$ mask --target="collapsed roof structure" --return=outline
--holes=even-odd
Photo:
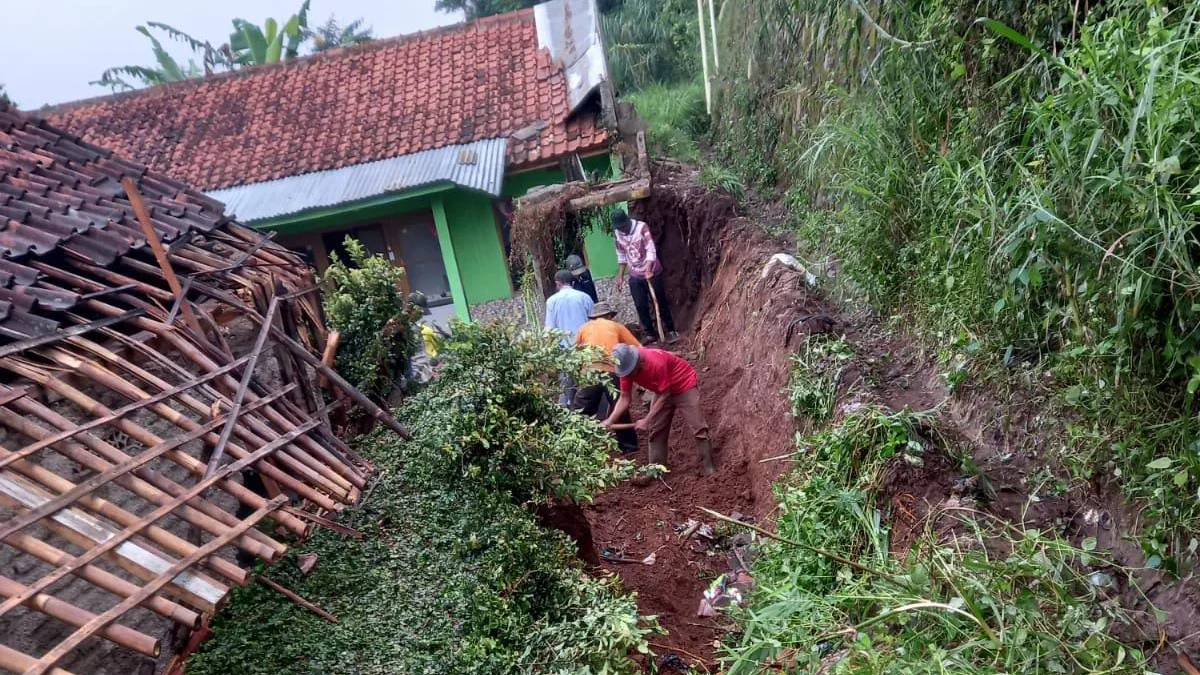
[[[137,609],[189,627],[227,602],[232,586],[248,583],[251,573],[231,560],[233,550],[272,563],[287,546],[257,526],[268,518],[284,531],[298,536],[358,499],[371,468],[331,431],[330,412],[353,404],[403,434],[401,427],[319,360],[327,337],[310,272],[300,257],[225,216],[224,204],[0,103],[0,543],[0,615],[0,671],[66,675],[78,647],[101,638],[150,656],[159,653],[159,639],[121,621]],[[33,654],[8,643],[19,611],[54,619],[59,630]],[[87,608],[72,604],[79,584],[94,590]],[[261,477],[261,484],[241,478],[245,470]]]

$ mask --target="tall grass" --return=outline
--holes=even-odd
[[[728,0],[723,25],[723,61],[735,64],[726,74],[713,136],[730,166],[805,196],[804,202],[829,209],[829,217],[801,219],[807,244],[834,254],[877,307],[913,315],[931,336],[970,334],[984,346],[975,357],[993,365],[1051,371],[1061,407],[1085,420],[1051,463],[1081,480],[1113,481],[1147,508],[1146,548],[1163,556],[1188,552],[1188,532],[1200,525],[1200,505],[1193,497],[1200,480],[1200,456],[1188,447],[1199,431],[1193,394],[1200,389],[1200,277],[1197,273],[1200,163],[1195,136],[1200,94],[1200,26],[1196,4],[1112,0],[1084,17],[1069,4],[1040,1],[849,3],[826,0]]]
[[[705,105],[703,87],[701,83],[693,81],[667,85],[659,84],[651,85],[627,97],[634,105],[638,114],[645,124],[648,144],[655,155],[670,156],[692,164],[700,159],[700,141],[708,132],[709,120]]]

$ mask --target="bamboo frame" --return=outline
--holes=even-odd
[[[126,611],[139,606],[192,630],[227,601],[234,586],[253,582],[254,575],[215,552],[230,545],[269,563],[279,559],[288,545],[252,526],[268,516],[288,533],[304,537],[315,526],[360,539],[364,535],[333,520],[340,510],[360,499],[373,467],[336,436],[329,419],[331,409],[352,404],[406,438],[409,432],[331,369],[339,338],[328,339],[311,275],[301,259],[267,238],[235,223],[191,230],[165,247],[156,224],[161,218],[178,230],[202,198],[186,195],[188,212],[180,216],[170,196],[155,195],[125,179],[125,222],[113,222],[101,243],[145,234],[148,246],[109,258],[86,259],[98,244],[73,248],[74,253],[18,261],[39,271],[32,287],[77,299],[64,313],[47,316],[62,325],[55,333],[0,338],[0,430],[0,500],[16,509],[0,527],[0,544],[52,568],[34,578],[0,576],[0,616],[21,605],[78,629],[37,658],[0,643],[0,672],[71,674],[55,665],[92,635],[150,656],[159,652],[159,638],[115,623]],[[77,606],[54,595],[67,577],[116,597],[109,608]],[[256,334],[251,346],[238,346],[213,317],[246,316]],[[237,478],[242,471],[260,472],[269,497],[258,494]],[[285,384],[268,384],[262,380],[266,359],[273,357]],[[46,531],[64,538],[68,551],[44,539]],[[191,541],[178,528],[191,526],[201,538]],[[232,512],[231,502],[245,506],[248,518]],[[230,500],[209,499],[215,488]],[[288,506],[288,494],[301,501]],[[321,394],[328,385],[331,403]]]

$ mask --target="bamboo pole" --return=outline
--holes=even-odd
[[[211,370],[218,367],[217,362],[195,349],[175,332],[167,329],[162,324],[143,318],[135,322],[138,326],[169,342],[182,354],[205,370]],[[359,489],[365,485],[366,479],[361,473],[326,449],[310,437],[306,437],[298,441],[314,454],[319,456],[339,475]],[[148,347],[112,331],[104,333],[150,356],[167,367],[180,373],[185,377],[193,377],[172,362]],[[275,424],[287,429],[302,421],[310,413],[306,412],[287,421],[272,408],[265,411],[267,417]],[[109,315],[122,311],[117,308],[98,301],[91,301],[88,306]],[[358,456],[330,433],[329,435],[335,445],[352,457]],[[231,391],[236,387],[236,382],[229,378],[224,379],[230,383]],[[343,488],[348,490],[349,486],[343,484]],[[123,363],[123,367],[130,367]]]
[[[245,458],[221,468],[211,476],[200,481],[180,496],[143,517],[139,522],[75,558],[71,564],[63,566],[43,577],[23,594],[10,598],[0,606],[0,616],[25,601],[25,594],[40,592],[80,566],[88,563],[118,546],[135,535],[143,528],[169,514],[177,507],[188,499],[201,495],[220,480],[270,454],[275,448],[268,446]],[[165,572],[101,616],[115,618],[162,588],[197,562],[233,540],[243,532],[250,529],[262,517],[278,509],[287,499],[280,497],[265,503],[255,514],[203,546],[190,556],[172,566]],[[109,614],[119,607],[127,607],[115,615]],[[308,430],[301,426],[293,433],[298,434]],[[67,644],[69,640],[58,645],[51,653]],[[310,421],[310,428],[316,426],[317,421]]]
[[[12,673],[22,674],[26,672],[37,665],[37,659],[0,644],[0,668]],[[49,675],[75,675],[69,671],[56,667],[49,670]]]
[[[40,593],[34,595],[24,604],[59,621],[78,627],[85,625],[97,615],[71,604],[48,595]],[[160,645],[157,639],[135,630],[121,625],[114,624],[106,627],[100,634],[107,639],[121,646],[155,658],[160,652]],[[26,590],[25,586],[4,576],[0,576],[0,595],[7,598],[21,594]]]
[[[333,615],[284,586],[268,578],[261,576],[255,577],[259,583],[282,594],[290,600],[318,616],[332,623],[338,623],[337,618]]]
[[[711,34],[713,56],[714,68],[714,73],[719,73],[719,52],[716,23],[717,24],[714,6],[714,0],[707,0],[709,12],[709,26]]]
[[[32,380],[66,398],[96,417],[113,416],[113,411],[80,390],[54,378],[30,365],[0,360],[0,367]],[[271,464],[262,463],[260,470],[326,510],[339,511],[343,507],[310,486]],[[96,384],[104,386],[133,400],[152,398],[147,393],[109,372],[81,361],[77,364],[78,372],[87,376]],[[129,419],[117,417],[109,423],[148,447],[161,443],[163,439],[141,427]],[[199,424],[163,403],[153,403],[148,409],[186,432],[195,431]],[[221,488],[239,500],[256,508],[267,501],[233,480],[222,482]],[[164,455],[199,477],[206,472],[203,463],[182,451],[174,450]],[[240,458],[249,454],[239,445],[229,445],[230,455]],[[296,534],[302,534],[305,527],[301,521],[285,515],[282,519],[294,521],[292,525],[301,528]],[[218,437],[214,432],[202,437],[207,443],[215,443]]]
[[[376,420],[383,423],[403,438],[410,439],[411,435],[408,430],[343,378],[335,371],[325,366],[320,359],[310,353],[301,345],[273,326],[270,331],[275,337],[300,359],[328,378],[349,395],[351,399]],[[211,286],[197,283],[197,290],[207,294],[233,307],[241,309],[255,322],[261,323],[261,318],[252,309],[232,295]]]
[[[231,404],[227,419],[215,444],[212,449],[212,454],[208,462],[204,476],[208,477],[214,473],[219,465],[240,416],[244,399],[252,378],[259,358],[265,345],[279,305],[278,296],[271,300],[267,311],[263,318],[262,325],[249,355],[249,360],[245,367],[234,398]]]
[[[711,116],[712,110],[712,102],[711,83],[707,52],[707,41],[704,23],[704,15],[703,0],[697,0],[700,42],[706,105],[706,110]]]
[[[127,460],[129,456],[107,443],[88,433],[76,436],[77,443],[62,442],[55,445],[56,451],[92,471],[105,471],[115,463]],[[150,469],[136,471],[136,477],[126,475],[116,481],[119,485],[154,504],[161,505],[167,503],[171,498],[184,493],[184,487]],[[202,499],[198,499],[183,506],[175,512],[176,516],[214,535],[219,535],[238,522],[235,516]],[[287,547],[256,530],[252,530],[238,543],[245,551],[270,562],[275,561]],[[61,430],[72,429],[75,424],[52,410],[26,397],[13,402],[20,411],[38,418]],[[0,422],[31,438],[44,438],[49,432],[7,409],[0,408]]]
[[[283,450],[319,472],[339,487],[342,493],[334,492],[337,497],[349,496],[353,486],[358,487],[365,483],[365,478],[308,436],[298,439],[298,444],[307,447],[310,453],[290,447]],[[240,438],[257,447],[295,426],[299,421],[284,420],[273,405],[256,411],[283,428],[283,432],[278,431],[252,417],[245,418],[250,428],[239,426],[237,432]],[[134,374],[149,384],[164,389],[171,387],[169,383],[114,353],[92,342],[80,339],[74,342],[103,360]],[[125,336],[120,336],[129,346],[149,356],[157,362],[186,379],[194,377],[191,373],[160,353]],[[179,397],[180,402],[201,414],[208,414],[212,406],[184,394]],[[199,387],[215,402],[231,405],[227,397],[209,387]],[[235,382],[228,374],[228,364],[218,368],[223,382]],[[324,459],[324,463],[309,455],[314,453]],[[239,366],[249,357],[243,357],[236,362]],[[252,402],[260,399],[256,395],[250,394]]]
[[[185,320],[198,337],[203,335],[199,324],[190,306],[184,298],[184,293],[171,265],[158,233],[154,227],[141,195],[133,179],[127,176],[122,181],[122,185],[134,211],[137,220],[145,236],[174,296],[182,301],[182,313]]]
[[[75,557],[28,534],[18,533],[3,541],[15,549],[55,566],[69,565]],[[122,598],[129,597],[138,591],[138,586],[94,565],[88,564],[73,570],[73,574],[103,590]],[[201,615],[161,596],[155,596],[146,601],[143,607],[190,629],[194,629],[200,625]]]
[[[64,509],[39,524],[58,534],[76,546],[88,552],[99,548],[100,552],[129,573],[141,579],[152,579],[171,564],[171,559],[158,551],[131,540],[132,535],[123,537],[99,520],[77,509]],[[172,593],[191,606],[209,613],[216,611],[227,599],[231,589],[202,574],[191,572],[175,581]],[[0,504],[22,508],[31,508],[47,497],[43,493],[35,492],[33,486],[16,481],[10,476],[0,476]],[[0,616],[28,598],[23,594],[0,605]],[[27,590],[30,594],[43,591],[53,582],[43,583],[52,574],[39,580]]]
[[[18,472],[52,490],[64,495],[76,487],[74,483],[32,462],[22,460],[11,465],[11,469]],[[78,500],[79,504],[99,515],[125,527],[137,521],[137,516],[93,494],[83,494]],[[151,526],[142,532],[148,539],[162,547],[170,553],[181,556],[190,555],[196,547],[180,537],[158,526]],[[214,556],[206,560],[205,564],[215,572],[241,586],[250,580],[250,574],[227,559]],[[0,447],[0,457],[6,456],[8,452]]]
[[[205,556],[210,555],[236,538],[241,532],[251,528],[259,521],[283,505],[285,499],[281,497],[266,504],[228,533],[209,542],[203,546],[192,556],[179,561],[160,577],[142,587],[137,594],[123,600],[116,605],[90,621],[44,655],[30,668],[25,671],[24,675],[43,675],[52,669],[57,662],[97,631],[111,623],[144,600],[162,589],[178,574],[186,570]]]
[[[17,531],[72,504],[96,489],[156,459],[162,455],[208,434],[218,426],[227,423],[226,418],[216,418],[184,435],[168,439],[105,471],[94,475],[60,495],[37,507],[11,518],[0,526],[0,540]],[[270,401],[264,398],[259,404]]]

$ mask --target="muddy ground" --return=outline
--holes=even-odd
[[[877,317],[865,312],[847,313],[805,282],[804,275],[784,268],[764,276],[764,267],[774,253],[793,251],[793,243],[764,234],[763,218],[780,217],[777,209],[757,208],[753,220],[742,216],[734,199],[696,187],[694,173],[659,168],[654,196],[634,208],[633,215],[651,223],[665,268],[667,292],[683,339],[674,349],[698,368],[704,410],[716,448],[717,475],[700,478],[691,434],[678,418],[672,430],[668,474],[644,489],[625,483],[584,508],[595,550],[638,561],[654,553],[654,564],[601,562],[604,568],[618,574],[627,588],[637,592],[642,613],[656,615],[667,634],[652,639],[659,662],[670,653],[718,671],[714,657],[728,623],[722,616],[698,617],[700,601],[713,579],[737,565],[726,547],[681,538],[675,531],[690,518],[712,523],[699,508],[740,515],[771,528],[774,503],[772,484],[790,465],[775,459],[792,451],[797,433],[810,431],[794,423],[785,391],[789,377],[789,356],[801,339],[786,343],[789,325],[796,333],[831,330],[843,335],[856,351],[852,364],[840,380],[839,412],[870,404],[887,409],[931,412],[924,466],[916,467],[897,461],[882,479],[884,514],[892,523],[892,551],[902,556],[926,525],[928,513],[962,490],[964,457],[978,467],[984,509],[1007,519],[1055,530],[1076,541],[1092,535],[1122,564],[1140,566],[1140,552],[1121,538],[1137,511],[1090,485],[1053,499],[1030,499],[1027,477],[1042,466],[1045,438],[1050,435],[1037,398],[1028,392],[997,391],[986,386],[948,394],[934,355],[892,330],[883,330]],[[1149,599],[1170,616],[1161,627],[1148,620],[1120,637],[1161,654],[1154,663],[1160,672],[1179,671],[1163,644],[1198,655],[1200,648],[1200,597],[1193,582],[1166,584],[1156,578],[1142,578]],[[1148,609],[1131,589],[1124,594],[1130,605]],[[647,460],[644,437],[636,462]]]

